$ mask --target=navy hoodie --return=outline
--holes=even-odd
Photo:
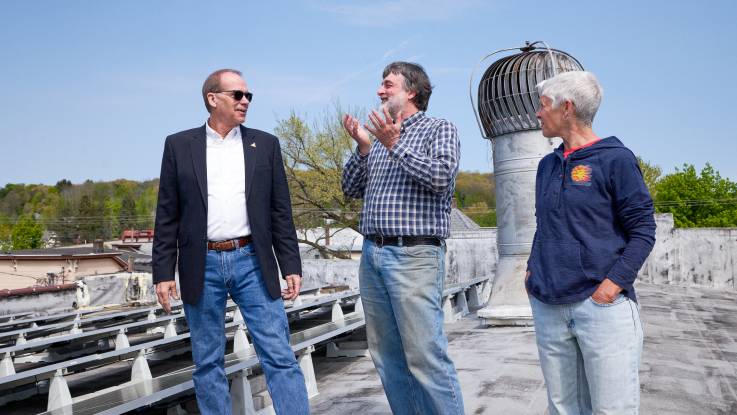
[[[540,161],[536,181],[536,216],[537,226],[528,263],[529,277],[526,284],[528,292],[544,303],[553,304],[569,304],[584,300],[592,294],[603,279],[608,278],[622,288],[625,295],[636,302],[636,297],[633,285],[639,270],[653,247],[655,240],[655,225],[653,203],[645,184],[635,155],[615,137],[609,137],[574,152],[564,159],[562,145]]]

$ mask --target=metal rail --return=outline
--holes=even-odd
[[[11,389],[24,384],[34,383],[43,380],[52,378],[57,369],[62,369],[66,372],[74,372],[94,366],[101,366],[112,362],[129,359],[136,356],[138,351],[150,348],[154,349],[165,345],[169,346],[173,343],[184,342],[189,336],[189,332],[169,338],[157,340],[139,344],[125,349],[90,355],[19,372],[13,375],[0,377],[0,391]],[[91,341],[99,338],[115,336],[121,329],[136,328],[146,328],[152,326],[159,326],[169,321],[184,318],[183,314],[163,316],[155,320],[132,323],[80,334],[48,338],[43,342],[31,342],[21,345],[0,349],[0,354],[25,352],[45,349],[56,343],[66,343],[72,341]],[[333,303],[358,296],[358,290],[351,290],[308,300],[296,305],[287,305],[285,311],[288,315]],[[243,322],[231,322],[225,325],[227,332],[238,327]],[[237,306],[230,300],[227,305],[227,310],[231,310]]]
[[[52,414],[90,414],[95,413],[118,414],[154,405],[166,405],[183,395],[193,395],[192,371],[195,367],[190,366],[155,378],[134,383],[127,383],[77,398],[74,404],[45,413]],[[145,349],[147,353],[170,352],[175,349],[176,353],[187,352],[190,334],[186,332],[172,337],[150,341],[122,349],[87,356],[24,371],[13,375],[0,378],[0,391],[4,394],[28,389],[29,384],[50,379],[60,370],[65,373],[78,371],[122,361],[136,357]],[[329,322],[293,334],[290,339],[294,351],[303,353],[311,347],[361,327],[365,324],[362,313],[354,312]],[[289,315],[299,314],[304,311],[358,297],[358,290],[352,290],[311,299],[303,297],[297,304],[285,303],[285,312]],[[178,316],[162,316],[154,321],[136,322],[77,335],[60,336],[55,340],[49,339],[50,344],[74,340],[79,341],[97,336],[111,336],[122,328],[133,327],[143,328],[182,317]],[[258,360],[252,347],[248,353],[239,352],[226,355],[225,368],[227,376],[258,365]],[[462,301],[465,305],[465,291],[471,287],[489,281],[487,276],[450,285],[443,291],[443,298],[455,298],[454,302]],[[41,345],[30,342],[17,348],[0,349],[1,352],[38,350]],[[242,321],[226,323],[226,332],[235,331]]]
[[[127,320],[132,320],[136,321],[140,317],[146,317],[151,310],[157,310],[161,308],[157,306],[119,312],[115,312],[92,317],[78,319],[30,328],[21,329],[17,330],[0,333],[0,342],[5,342],[14,340],[21,334],[27,339],[42,337],[65,331],[72,328],[76,325],[80,328],[86,328],[91,326],[97,328],[98,326],[109,327],[106,323],[120,324]],[[181,306],[181,302],[172,308],[176,309]],[[97,326],[92,324],[97,322]]]
[[[75,415],[100,414],[110,415],[123,413],[158,403],[185,393],[192,393],[194,387],[192,379],[193,366],[181,370],[137,383],[127,385],[56,410],[43,413],[53,415],[74,413]],[[290,339],[293,351],[300,352],[311,346],[363,326],[365,322],[362,314],[352,313],[345,316],[342,321],[325,323],[317,327],[293,334]],[[243,370],[255,367],[258,363],[258,359],[253,349],[246,353],[241,352],[228,354],[225,358],[225,370],[227,376]]]

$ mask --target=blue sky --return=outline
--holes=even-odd
[[[158,176],[164,139],[167,134],[203,124],[207,116],[199,91],[206,75],[221,66],[241,69],[255,96],[246,125],[270,131],[293,110],[312,121],[339,100],[343,106],[374,107],[382,68],[394,59],[421,62],[435,86],[428,113],[449,119],[458,126],[462,144],[461,169],[491,172],[490,147],[479,133],[469,101],[468,86],[471,70],[484,55],[498,49],[521,46],[525,40],[542,40],[575,56],[589,70],[598,75],[606,93],[593,129],[600,135],[617,135],[632,151],[669,172],[686,162],[701,168],[708,161],[723,175],[737,181],[737,132],[734,127],[737,90],[737,0],[692,2],[660,1],[518,1],[437,0],[359,1],[319,0],[259,2],[253,1],[4,1],[0,13],[0,92],[3,104],[0,114],[0,187],[8,183],[53,183],[65,177],[76,184],[85,180],[148,179]]]

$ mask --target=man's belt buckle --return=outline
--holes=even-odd
[[[208,249],[219,251],[231,251],[244,246],[248,245],[251,241],[248,235],[247,237],[236,238],[228,240],[222,241],[215,241],[217,242],[208,241]]]
[[[211,246],[212,246],[212,249],[219,251],[229,251],[235,249],[235,244],[233,240],[227,240],[225,241],[221,241],[213,242]]]

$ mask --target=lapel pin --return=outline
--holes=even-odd
[[[251,145],[251,147],[256,148],[256,144],[254,141]]]

